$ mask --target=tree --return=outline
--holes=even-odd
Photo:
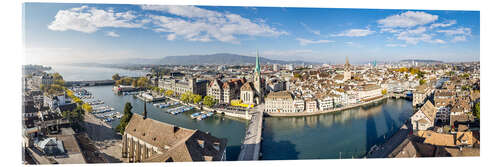
[[[420,85],[424,85],[426,82],[427,81],[423,79],[422,78],[419,82]]]
[[[149,80],[145,77],[140,77],[137,81],[137,87],[145,88],[149,86]]]
[[[203,104],[207,106],[212,107],[215,103],[214,98],[211,96],[205,96],[203,100]]]
[[[115,130],[123,135],[124,132],[126,127],[128,124],[132,116],[133,115],[131,111],[133,107],[132,106],[130,102],[127,102],[125,105],[123,113],[124,113],[121,119],[119,124],[116,128]]]
[[[187,91],[185,94],[184,92],[181,96],[180,100],[186,103],[190,102],[189,101],[189,95]]]
[[[165,93],[166,95],[171,97],[173,95],[174,91],[172,90],[166,90]]]
[[[87,112],[91,112],[93,110],[92,106],[87,103],[84,103],[82,106],[83,110]]]
[[[112,76],[112,80],[116,81],[120,80],[121,76],[120,78],[119,74],[115,74]]]
[[[133,87],[138,87],[138,85],[137,80],[133,80],[131,84]]]
[[[196,95],[198,94],[194,95],[193,102],[193,103],[197,104],[202,100],[202,96],[200,95]]]

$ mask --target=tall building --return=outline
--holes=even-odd
[[[253,82],[248,82],[243,85],[240,90],[240,99],[246,104],[260,104],[264,101],[265,91],[264,86],[265,86],[264,82],[261,77],[261,71],[258,52],[256,58],[256,62],[253,77]]]
[[[352,75],[350,70],[350,66],[347,56],[346,59],[346,64],[344,66],[344,76],[343,81],[346,81],[351,79]]]

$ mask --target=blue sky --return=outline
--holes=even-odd
[[[352,63],[366,63],[373,60],[381,62],[413,58],[420,59],[432,59],[450,62],[463,61],[479,61],[480,50],[479,43],[479,11],[394,10],[311,8],[246,7],[192,6],[140,5],[79,4],[45,3],[24,3],[24,42],[27,63],[48,64],[87,62],[112,63],[112,59],[139,58],[151,58],[195,54],[232,53],[254,56],[258,50],[261,57],[282,60],[300,60],[329,63],[343,63],[347,56]]]

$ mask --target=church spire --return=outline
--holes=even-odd
[[[255,73],[259,73],[260,75],[261,70],[260,69],[259,54],[257,50],[256,62],[255,65]]]

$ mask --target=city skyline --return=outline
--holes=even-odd
[[[24,39],[26,58],[26,63],[43,64],[52,64],[82,62],[99,62],[114,59],[139,58],[161,58],[167,56],[178,56],[196,54],[233,53],[254,57],[257,49],[261,57],[278,60],[297,60],[341,64],[347,56],[353,64],[364,63],[372,60],[381,61],[396,61],[404,59],[430,59],[448,62],[467,61],[479,61],[479,11],[397,10],[367,9],[305,8],[249,7],[138,5],[83,4],[24,3]]]

